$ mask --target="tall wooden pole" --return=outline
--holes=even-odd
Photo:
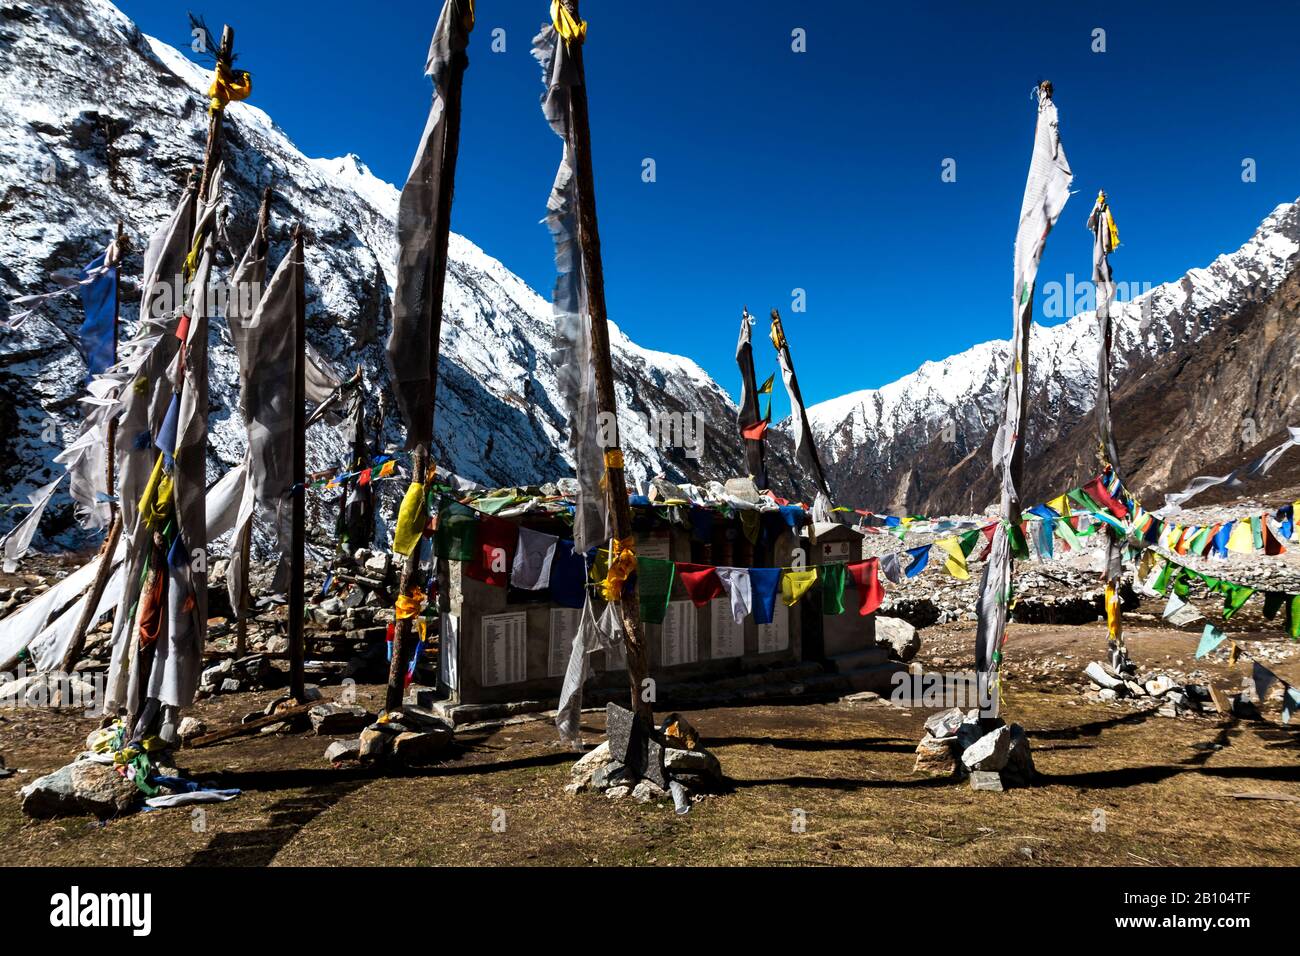
[[[462,51],[453,55],[448,81],[444,116],[445,132],[433,252],[429,259],[426,283],[429,293],[431,320],[429,365],[430,431],[435,419],[440,335],[455,175],[458,157],[463,79],[469,57]],[[401,709],[405,690],[406,658],[412,624],[411,617],[396,622],[385,701],[385,710],[392,711]],[[419,541],[405,561],[399,583],[401,594],[409,597],[419,584],[420,545]],[[412,480],[424,482],[427,490],[431,463],[428,444],[422,440],[415,449]]]
[[[296,290],[293,399],[293,487],[292,498],[292,543],[288,608],[289,616],[290,690],[295,699],[301,703],[305,701],[304,655],[305,577],[305,500],[306,496],[305,389],[306,340],[305,333],[305,264],[303,256],[302,225],[298,224],[294,230],[292,252],[298,271],[298,284]]]
[[[588,105],[582,42],[574,42],[569,49],[578,82],[569,88],[576,184],[579,197],[579,234],[590,314],[598,409],[616,422],[617,407],[613,376],[596,206]],[[620,607],[627,638],[627,657],[632,709],[646,725],[653,724],[653,707],[643,694],[643,684],[648,677],[647,653],[642,637],[637,588],[624,588]],[[623,467],[607,467],[606,493],[615,539],[632,538],[631,513]],[[575,19],[580,22],[577,0],[561,0]],[[607,452],[620,452],[618,437],[615,433],[614,444]]]
[[[252,527],[250,522],[231,546],[239,549],[241,557],[236,605],[233,609],[236,616],[236,656],[243,657],[247,652],[247,642],[249,598],[249,585]],[[259,258],[266,258],[269,245],[267,232],[269,227],[269,214],[272,192],[269,184],[264,191],[258,219],[258,233],[261,237],[256,253]],[[259,295],[264,290],[258,289]]]
[[[201,180],[198,195],[200,202],[207,198],[208,191],[213,173],[222,153],[222,136],[224,109],[215,109],[210,115],[208,136]],[[217,71],[229,70],[233,62],[234,29],[228,25],[224,25],[220,47],[217,56]]]

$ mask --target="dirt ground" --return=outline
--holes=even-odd
[[[712,709],[687,713],[730,777],[730,792],[701,801],[684,817],[670,807],[563,793],[574,754],[558,747],[553,726],[544,719],[460,732],[455,752],[441,764],[393,777],[354,767],[333,768],[321,756],[329,740],[308,734],[246,738],[180,753],[177,762],[190,773],[245,792],[232,803],[207,806],[201,822],[187,808],[137,813],[103,823],[79,819],[31,821],[20,812],[17,788],[73,758],[95,719],[43,711],[0,711],[0,752],[7,766],[23,771],[0,783],[0,844],[6,865],[438,865],[442,864],[877,865],[1289,865],[1300,851],[1300,802],[1234,799],[1236,792],[1300,796],[1300,728],[1280,725],[1277,705],[1264,708],[1264,719],[1165,718],[1121,704],[1088,704],[1079,689],[1081,668],[1104,648],[1104,627],[1013,626],[1008,645],[1006,716],[1027,728],[1041,780],[1036,787],[993,794],[912,774],[915,747],[929,711],[850,701]],[[1130,631],[1130,653],[1141,664],[1194,667],[1195,637],[1167,630]],[[926,630],[926,668],[953,669],[969,661],[970,628]],[[213,728],[232,722],[276,696],[271,692],[214,698],[200,703],[195,712]],[[1225,687],[1239,687],[1240,677],[1220,663],[1206,668]],[[1272,667],[1287,680],[1300,682],[1299,656]],[[600,740],[603,714],[584,716],[586,738]],[[381,687],[358,687],[358,703],[377,707]]]

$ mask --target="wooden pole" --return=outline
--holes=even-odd
[[[305,263],[303,259],[302,225],[295,226],[291,254],[298,264],[299,283],[296,290],[295,341],[294,349],[293,442],[292,548],[288,605],[289,614],[290,691],[297,701],[305,703],[304,653],[305,579],[305,457],[305,370],[306,356],[305,319]]]
[[[450,226],[459,143],[463,78],[469,62],[466,54],[462,51],[453,55],[448,82],[445,110],[445,131],[433,253],[430,257],[426,285],[429,291],[431,330],[430,334],[429,379],[430,431],[435,417],[440,337]],[[405,691],[406,656],[413,619],[407,618],[396,622],[385,700],[386,711],[400,710]],[[399,583],[400,593],[409,597],[419,584],[419,562],[420,546],[419,541],[405,561]],[[424,482],[427,490],[431,462],[429,451],[431,435],[422,437],[414,452],[412,480]]]
[[[575,42],[568,48],[579,81],[569,88],[576,184],[579,197],[579,234],[590,315],[598,407],[600,412],[616,421],[617,408],[613,376],[595,195],[589,116],[582,42]],[[627,657],[632,709],[640,720],[648,726],[653,723],[653,707],[643,696],[643,684],[648,678],[647,653],[642,637],[637,588],[625,589],[619,604],[627,637]],[[606,495],[615,538],[622,539],[632,538],[631,514],[624,471],[621,467],[607,467]],[[575,20],[580,22],[577,0],[562,0]],[[613,446],[606,451],[620,451],[616,429]]]
[[[124,258],[128,247],[122,221],[118,219],[116,233],[117,265],[115,279],[115,310],[114,314],[112,364],[116,365],[118,357],[121,289],[121,272]],[[114,495],[115,487],[115,446],[118,423],[115,415],[108,423],[106,439],[106,493],[111,499]],[[110,500],[110,513],[115,519],[118,514],[118,505]]]
[[[200,201],[206,199],[213,172],[222,154],[222,135],[224,111],[219,109],[211,112],[202,176],[198,197]],[[229,70],[233,61],[234,30],[230,25],[224,25],[220,47],[217,56],[218,70]]]
[[[251,548],[251,522],[243,531],[233,546],[238,548],[241,556],[239,581],[236,583],[238,596],[233,610],[236,616],[236,653],[239,658],[247,654],[247,642],[249,598],[249,583]],[[269,245],[267,233],[269,226],[269,212],[272,195],[271,185],[265,188],[259,213],[258,228],[261,238],[256,253],[261,259],[266,257]]]

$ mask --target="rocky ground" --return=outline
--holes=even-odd
[[[794,704],[683,711],[723,770],[719,791],[679,817],[668,799],[611,801],[574,784],[575,753],[560,746],[548,718],[458,729],[454,742],[424,766],[385,766],[324,759],[330,737],[287,727],[177,753],[177,765],[196,779],[244,792],[228,804],[127,814],[101,823],[85,817],[37,822],[20,813],[17,789],[75,757],[97,720],[72,712],[24,709],[0,711],[0,755],[11,774],[0,786],[0,834],[8,863],[212,865],[233,864],[643,863],[1141,865],[1288,865],[1300,847],[1300,830],[1292,806],[1300,797],[1300,743],[1271,698],[1254,715],[1159,717],[1155,702],[1099,701],[1082,669],[1105,654],[1105,626],[1014,625],[1007,646],[1003,715],[1026,732],[1036,772],[1032,785],[985,794],[950,778],[915,773],[917,743],[935,709],[861,697]],[[1130,652],[1141,667],[1238,691],[1243,677],[1219,655],[1196,662],[1195,635],[1134,620],[1128,632]],[[926,672],[969,668],[973,636],[968,625],[926,627],[918,662]],[[194,711],[209,728],[232,725],[278,698],[276,689],[210,695]],[[1296,646],[1277,632],[1260,632],[1241,644],[1290,682],[1300,682]],[[377,714],[382,704],[382,685],[321,686],[324,701]],[[583,732],[590,748],[607,736],[603,711],[584,714]],[[1265,794],[1273,799],[1238,799],[1234,794]]]

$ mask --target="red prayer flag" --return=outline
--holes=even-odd
[[[768,428],[769,423],[761,420],[752,425],[742,429],[742,437],[748,440],[761,440]]]
[[[859,614],[865,616],[875,612],[883,602],[884,590],[879,577],[879,558],[873,557],[862,562],[850,563],[847,568],[854,579],[859,595]]]
[[[698,607],[703,607],[711,600],[724,594],[724,589],[715,567],[680,563],[676,565],[678,578],[682,583],[691,601]]]
[[[477,528],[476,560],[465,562],[464,575],[494,586],[506,587],[513,560],[513,555],[518,539],[518,528],[512,523],[500,518],[484,514],[479,516]]]
[[[368,468],[360,472],[358,479],[358,483],[361,487],[369,484],[372,478],[372,469]]]
[[[1085,485],[1082,489],[1087,496],[1107,508],[1118,518],[1122,519],[1128,516],[1128,508],[1111,494],[1104,484],[1101,478],[1097,477]]]
[[[1265,554],[1271,556],[1276,556],[1286,553],[1286,549],[1281,543],[1272,533],[1269,527],[1266,517],[1261,517],[1261,524],[1263,533]]]

